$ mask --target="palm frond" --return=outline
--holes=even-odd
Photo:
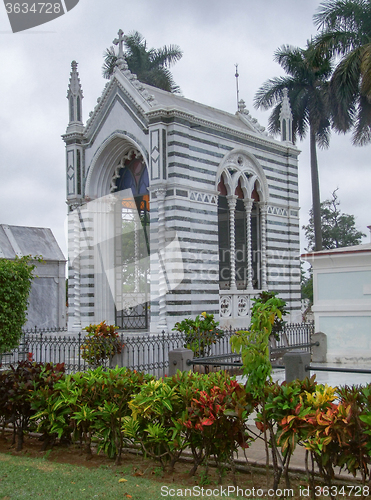
[[[103,55],[104,59],[104,63],[102,67],[102,73],[104,78],[109,79],[112,74],[117,61],[117,56],[115,52],[115,50],[113,46],[109,47],[111,48],[106,49],[106,50]]]
[[[180,48],[176,45],[171,45],[169,46],[165,46],[159,49],[156,49],[153,56],[152,63],[156,65],[160,65],[162,66],[169,67],[174,64],[182,58],[183,54]]]
[[[360,92],[362,95],[367,97],[371,103],[371,42],[362,47],[361,64],[360,69],[361,73]]]
[[[328,0],[321,3],[316,14],[313,17],[314,23],[319,29],[330,30],[339,30],[354,31],[358,29],[360,23],[362,23],[365,13],[370,12],[370,2],[363,0]]]
[[[330,102],[334,127],[341,132],[346,132],[353,125],[355,104],[359,90],[359,82],[361,71],[361,57],[360,48],[353,51],[341,61],[335,70],[330,83],[330,91],[331,95]]]
[[[353,143],[356,145],[363,146],[371,141],[371,104],[367,98],[363,96],[360,96],[358,106],[358,112],[355,123],[355,127],[353,137]]]
[[[260,88],[257,92],[254,97],[254,108],[261,108],[266,110],[270,108],[279,102],[281,102],[283,97],[283,90],[286,88],[291,88],[294,82],[293,78],[289,77],[276,77],[266,81]]]
[[[174,81],[171,73],[168,68],[182,57],[182,50],[176,45],[165,46],[159,49],[147,49],[147,43],[143,36],[137,31],[133,31],[124,37],[124,43],[125,47],[124,56],[130,71],[138,76],[139,81],[173,93],[180,93],[180,88]],[[113,73],[117,60],[117,54],[114,47],[111,47],[104,52],[104,63],[102,67],[103,76],[108,79]]]

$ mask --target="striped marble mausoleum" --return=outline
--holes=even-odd
[[[237,113],[231,114],[143,84],[129,71],[123,58],[119,58],[114,72],[85,123],[82,112],[83,93],[77,70],[77,62],[73,61],[67,97],[69,102],[69,123],[65,134],[69,248],[69,330],[76,331],[89,324],[104,321],[116,324],[126,330],[170,331],[175,322],[205,311],[215,314],[223,326],[248,327],[251,298],[262,290],[278,291],[280,297],[287,301],[291,321],[300,321],[300,269],[298,183],[298,150],[291,141],[292,118],[288,97],[284,96],[281,114],[281,140],[274,140],[250,115],[241,100]]]

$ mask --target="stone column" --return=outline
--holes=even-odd
[[[261,225],[261,289],[264,290],[267,288],[267,268],[266,245],[266,232],[267,210],[267,203],[263,202],[264,203],[260,203]]]
[[[247,250],[246,248],[247,256],[247,263],[248,269],[246,290],[251,291],[253,290],[253,284],[252,280],[253,276],[252,261],[252,252],[251,229],[251,215],[253,203],[253,200],[249,199],[244,201],[244,205],[246,214],[246,240]]]
[[[235,246],[235,210],[237,202],[237,195],[231,195],[227,197],[229,209],[230,227],[230,271],[231,275],[230,284],[230,290],[237,290],[236,283],[236,265],[235,261],[236,257]]]
[[[166,243],[165,213],[165,199],[166,189],[157,189],[156,192],[158,207],[158,255],[159,261],[158,265],[159,273],[159,319],[158,328],[160,331],[167,330],[167,318],[166,295],[167,290],[166,279],[166,272],[164,259],[165,255],[164,251]]]
[[[82,328],[81,321],[81,288],[80,265],[80,241],[81,237],[80,230],[81,232],[80,221],[80,213],[79,206],[75,206],[72,213],[73,221],[73,235],[74,239],[73,246],[73,263],[72,261],[74,291],[73,294],[74,298],[73,305],[74,308],[73,313],[74,318],[73,321],[72,330],[75,332],[80,332]]]
[[[139,258],[140,260],[139,251],[139,232],[141,228],[137,226],[141,226],[140,221],[138,224],[138,218],[135,213],[134,226],[134,251],[135,255],[134,268],[134,292],[137,293],[140,291],[139,282]]]

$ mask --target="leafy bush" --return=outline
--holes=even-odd
[[[31,420],[36,411],[34,406],[35,400],[35,392],[42,388],[50,394],[53,390],[54,384],[64,375],[64,364],[53,365],[49,363],[45,364],[26,361],[20,361],[16,367],[11,366],[9,370],[0,372],[0,414],[2,414],[5,422],[10,422],[14,425],[13,443],[14,445],[17,437],[17,451],[21,451],[23,444],[23,436],[25,431],[30,430]]]
[[[188,318],[176,323],[172,331],[178,331],[185,334],[186,340],[184,347],[192,350],[195,357],[204,357],[210,355],[212,345],[217,343],[224,335],[224,331],[218,328],[219,322],[215,321],[214,316],[215,315],[204,312],[200,315],[197,315],[194,320]]]
[[[252,393],[257,398],[262,397],[267,380],[271,378],[271,368],[269,349],[269,338],[277,318],[282,319],[281,302],[277,297],[272,297],[266,301],[256,299],[251,312],[251,323],[249,331],[240,331],[230,339],[232,351],[240,353],[243,366],[243,372],[247,380],[245,385],[247,391]]]
[[[195,462],[195,466],[203,460],[207,466],[212,455],[219,470],[220,482],[224,467],[228,464],[234,471],[234,462],[233,457],[239,448],[248,448],[253,438],[248,432],[247,421],[249,415],[254,408],[250,396],[238,382],[222,374],[218,374],[212,387],[205,386],[205,390],[196,390],[190,406],[187,408],[183,423],[188,431],[188,438]]]
[[[92,366],[100,366],[105,360],[110,358],[116,354],[120,354],[122,350],[123,346],[120,341],[119,335],[117,331],[118,327],[113,325],[107,325],[105,321],[104,321],[99,324],[91,324],[83,329],[89,333],[85,336],[84,343],[81,347],[82,354],[82,358],[88,362]]]
[[[22,327],[26,321],[26,314],[29,294],[33,277],[32,273],[35,267],[34,260],[31,256],[25,256],[20,258],[16,256],[14,260],[8,260],[0,257],[0,354],[18,347],[22,332]],[[35,260],[40,261],[37,257]]]
[[[14,440],[18,437],[18,450],[22,447],[24,431],[37,430],[43,433],[47,443],[66,438],[85,446],[86,452],[90,456],[93,439],[97,444],[98,452],[102,451],[119,463],[123,445],[127,441],[140,445],[144,453],[160,461],[162,465],[172,468],[186,448],[190,449],[193,459],[192,475],[201,463],[208,465],[210,458],[215,458],[221,478],[224,467],[234,468],[234,455],[238,449],[246,449],[252,440],[264,434],[267,452],[272,453],[274,482],[272,487],[277,489],[283,476],[289,489],[289,465],[292,454],[298,445],[304,447],[312,462],[311,471],[307,457],[305,461],[308,479],[314,493],[314,463],[327,486],[331,486],[335,471],[344,469],[353,475],[359,474],[364,485],[370,478],[371,448],[371,385],[334,388],[315,383],[315,378],[280,384],[266,381],[253,393],[223,372],[201,374],[190,372],[178,372],[172,377],[157,380],[150,376],[123,368],[105,370],[101,367],[87,372],[65,376],[63,365],[45,365],[25,361],[0,374],[0,420],[14,424]],[[248,416],[256,409],[256,426],[262,434],[253,436],[248,426]],[[259,331],[264,333],[264,320]]]
[[[123,427],[124,435],[140,445],[145,455],[159,460],[163,467],[169,462],[172,470],[174,465],[179,458],[186,445],[185,437],[181,423],[178,420],[185,408],[177,386],[168,384],[166,379],[159,380],[153,380],[141,387],[138,393],[129,404],[132,413],[131,417],[126,417]]]
[[[84,443],[86,455],[90,456],[92,439],[98,437],[98,451],[102,450],[111,458],[116,458],[116,463],[120,462],[123,443],[121,429],[124,417],[131,414],[128,404],[131,399],[139,390],[142,385],[150,381],[153,377],[124,368],[117,368],[105,371],[101,366],[94,370],[67,376],[55,384],[53,394],[46,401],[42,390],[35,394],[35,399],[39,401],[38,411],[33,417],[38,423],[38,432],[42,431],[50,437],[49,441],[53,442],[55,437],[61,438],[66,437],[74,442]]]
[[[273,459],[274,473],[274,483],[273,488],[277,488],[282,473],[286,479],[286,484],[289,488],[288,469],[291,457],[297,445],[303,446],[312,459],[312,469],[308,468],[306,459],[307,474],[311,481],[312,492],[314,489],[314,472],[313,464],[316,463],[319,471],[327,486],[331,487],[336,468],[345,469],[354,476],[359,472],[364,485],[370,474],[368,467],[370,463],[370,447],[369,436],[371,432],[370,406],[371,400],[371,384],[363,388],[355,386],[335,388],[316,383],[314,377],[301,381],[297,380],[287,384],[274,384],[266,387],[265,400],[257,415],[257,427],[262,431],[269,428],[270,438],[269,443]],[[281,447],[281,455],[277,451]]]
[[[275,336],[276,340],[279,340],[279,335],[283,328],[286,323],[283,319],[283,316],[287,315],[286,306],[286,302],[278,297],[277,296],[277,292],[262,291],[258,296],[259,297],[251,300],[254,302],[251,313],[253,319],[257,317],[261,305],[266,304],[270,307],[275,308],[280,311],[280,315],[276,314],[275,315],[273,324],[271,334]]]

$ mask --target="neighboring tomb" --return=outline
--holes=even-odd
[[[313,304],[312,308],[315,320],[315,331],[325,333],[327,337],[327,362],[347,363],[370,363],[371,359],[371,243],[304,254],[302,258],[311,264],[313,269]]]
[[[33,257],[42,256],[43,262],[37,263],[34,273],[35,278],[32,282],[27,313],[27,321],[23,329],[31,329],[36,327],[40,329],[49,328],[61,328],[66,327],[66,289],[65,274],[66,260],[50,229],[44,228],[13,226],[0,224],[0,258],[14,260],[16,256],[20,257],[29,255]]]
[[[85,124],[82,117],[82,90],[77,69],[77,62],[73,62],[67,97],[69,101],[69,123],[65,134],[69,241],[69,330],[78,331],[86,325],[104,320],[128,330],[170,331],[176,321],[207,311],[215,314],[223,326],[248,327],[251,299],[261,290],[275,290],[287,302],[291,321],[301,321],[300,264],[297,148],[291,142],[292,117],[286,92],[281,113],[281,141],[273,140],[250,115],[241,100],[236,114],[231,114],[143,84],[129,71],[122,56]]]

